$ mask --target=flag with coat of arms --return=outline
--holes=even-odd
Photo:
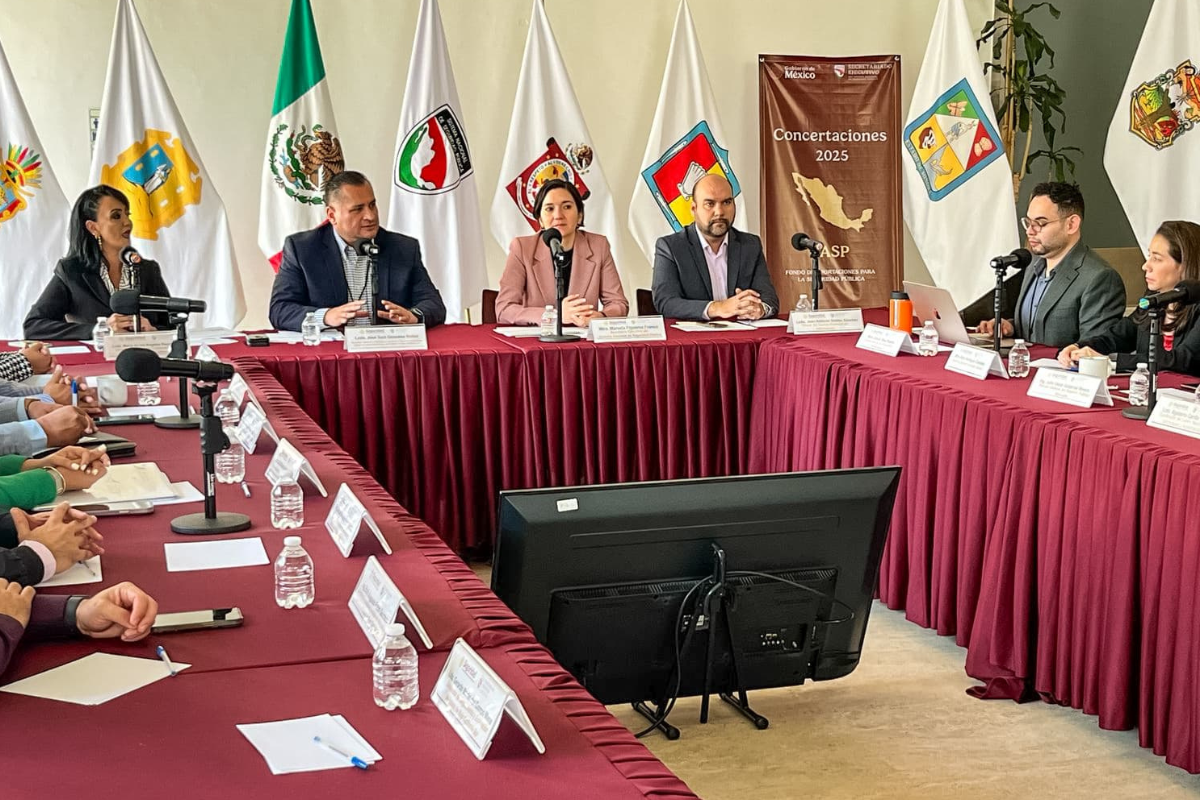
[[[611,192],[544,9],[542,0],[533,0],[532,12],[502,166],[491,208],[490,220],[493,237],[506,250],[514,237],[533,234],[541,229],[533,204],[541,184],[556,177],[573,183],[585,201],[585,229],[606,236],[622,282],[628,287],[627,267],[620,253],[619,228]]]
[[[1200,106],[1200,3],[1195,0],[1155,0],[1108,131],[1103,161],[1104,166],[1143,252],[1147,251],[1158,225],[1167,220],[1200,220]]]
[[[706,67],[686,0],[680,1],[657,106],[642,163],[643,167],[635,186],[631,201],[628,221],[631,232],[649,261],[653,262],[656,241],[659,237],[681,230],[693,221],[690,205],[693,187],[706,174],[719,173],[729,179],[734,193],[737,219],[745,221],[745,210],[739,182],[730,165],[728,150],[721,147],[726,140],[711,88]]]
[[[388,228],[419,239],[425,266],[444,299],[448,322],[462,322],[464,309],[478,302],[487,282],[486,260],[472,155],[468,143],[437,0],[422,0],[399,122],[393,171]]]
[[[935,283],[949,291],[960,310],[976,300],[994,286],[994,273],[987,268],[990,260],[1020,246],[1012,177],[999,135],[981,60],[962,0],[940,0],[922,66],[917,79],[903,135],[903,200],[905,221]]]
[[[234,327],[245,314],[244,298],[223,203],[213,186],[169,90],[132,0],[118,0],[116,17],[89,183],[110,185],[124,193],[129,202],[133,245],[146,258],[157,261],[173,296],[206,301],[208,310],[191,318],[197,327]]]
[[[21,338],[23,320],[49,280],[56,263],[66,252],[69,204],[47,160],[2,48],[0,46],[0,278],[7,289],[0,295],[0,338]]]

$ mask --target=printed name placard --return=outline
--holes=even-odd
[[[365,522],[387,554],[391,555],[392,549],[370,514],[347,484],[342,483],[325,520],[325,526],[344,558],[349,556],[362,524]]]
[[[945,365],[945,369],[974,378],[982,380],[987,378],[989,374],[996,375],[1009,380],[1009,374],[999,354],[995,351],[960,343],[956,343]]]
[[[790,313],[788,323],[788,332],[797,335],[830,334],[837,333],[857,333],[864,330],[862,310],[855,308],[824,311],[794,311]]]
[[[428,349],[426,330],[424,324],[411,324],[409,325],[347,326],[344,333],[344,348],[346,352],[355,353],[397,351],[422,351]]]
[[[349,601],[349,608],[373,648],[377,649],[385,637],[387,625],[395,621],[398,611],[403,611],[426,649],[432,649],[432,643],[424,627],[409,603],[375,557],[370,555]]]
[[[1191,395],[1177,390],[1163,389],[1158,392],[1155,406],[1147,422],[1149,426],[1195,438],[1200,439],[1200,403]]]
[[[610,343],[652,341],[665,341],[666,337],[663,316],[644,316],[642,317],[627,317],[599,318],[591,320],[588,331],[588,337],[595,343]]]
[[[896,357],[902,352],[916,355],[918,353],[915,345],[907,332],[892,329],[873,324],[866,324],[857,342],[855,347],[891,357]]]
[[[265,476],[273,486],[288,482],[297,482],[301,474],[307,477],[318,490],[323,497],[327,497],[327,492],[306,458],[285,438],[280,438],[273,456],[268,465]]]
[[[252,398],[248,384],[240,373],[236,373],[229,384],[229,390],[237,403],[240,409],[249,394]]]
[[[104,347],[104,356],[106,361],[113,361],[125,350],[136,348],[144,348],[152,351],[161,357],[165,358],[169,356],[172,345],[176,338],[176,333],[172,331],[158,331],[142,333],[114,333],[106,337]]]
[[[1112,406],[1113,402],[1109,394],[1106,381],[1102,378],[1056,369],[1038,369],[1027,393],[1028,396],[1082,408],[1089,408],[1096,403],[1107,406]]]
[[[252,403],[242,413],[240,421],[235,430],[238,440],[249,454],[254,454],[261,434],[265,430],[274,442],[278,443],[279,438],[263,412],[258,406]]]
[[[208,344],[202,344],[195,350],[194,360],[210,362],[218,362],[221,360]]]
[[[539,754],[545,754],[545,747],[516,694],[464,640],[459,638],[455,643],[431,694],[432,701],[477,759],[484,760],[504,715],[508,714],[533,743]]]

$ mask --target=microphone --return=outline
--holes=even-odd
[[[195,381],[214,382],[230,380],[235,373],[233,365],[220,362],[212,362],[178,359],[163,359],[151,350],[140,348],[133,348],[124,351],[117,356],[116,365],[117,373],[122,380],[132,383],[144,383],[156,381],[160,376],[188,378]]]
[[[137,267],[142,263],[142,258],[137,250],[131,246],[126,246],[120,251],[119,258],[122,264],[126,266]]]
[[[135,316],[142,312],[164,311],[170,313],[188,314],[205,312],[207,305],[205,301],[147,295],[143,295],[137,290],[127,289],[114,292],[111,297],[110,306],[114,313]]]
[[[561,232],[556,228],[552,227],[541,232],[541,239],[551,251],[552,256],[555,260],[560,259],[563,251],[561,242],[562,238]]]
[[[806,250],[810,252],[814,255],[818,255],[823,248],[823,244],[808,237],[805,233],[797,233],[792,236],[791,243],[793,248],[799,251]]]
[[[1029,250],[1022,248],[1013,251],[1010,255],[996,257],[991,260],[990,265],[992,269],[1006,269],[1010,268],[1023,269],[1028,266],[1033,261],[1033,256]]]
[[[352,246],[358,255],[373,258],[377,258],[379,254],[380,250],[374,239],[363,238],[356,241]]]
[[[1159,308],[1174,303],[1185,305],[1200,302],[1200,281],[1192,280],[1185,280],[1177,284],[1173,289],[1142,297],[1138,302],[1138,308],[1144,310],[1152,308]]]

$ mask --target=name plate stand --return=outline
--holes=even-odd
[[[120,354],[126,350],[136,348],[142,348],[150,350],[163,358],[169,357],[171,348],[177,337],[176,331],[156,331],[143,333],[114,333],[105,338],[104,355],[106,361],[115,361]]]
[[[219,362],[220,358],[210,346],[206,344],[202,344],[195,350],[194,360],[210,362]]]
[[[266,470],[265,476],[274,486],[289,482],[298,482],[299,476],[304,475],[315,486],[323,497],[327,497],[328,493],[308,461],[286,438],[280,438],[275,452]]]
[[[423,351],[428,349],[426,326],[419,323],[407,325],[347,326],[344,332],[344,348],[346,352],[353,353],[407,351]]]
[[[608,343],[662,341],[666,340],[664,320],[663,316],[644,316],[642,317],[628,317],[598,318],[590,321],[587,336],[594,343]]]
[[[432,643],[422,623],[409,603],[375,557],[370,555],[350,598],[348,606],[374,651],[384,640],[387,625],[395,621],[399,611],[403,611],[426,649],[432,649]]]
[[[1200,439],[1200,403],[1192,396],[1176,390],[1160,389],[1157,396],[1155,407],[1147,421],[1148,426],[1190,437]]]
[[[392,549],[368,511],[347,484],[342,483],[325,520],[325,526],[343,556],[348,558],[363,523],[370,529],[387,554],[391,555]]]
[[[994,351],[965,344],[956,343],[945,365],[945,369],[957,373],[980,380],[984,380],[990,375],[996,375],[1007,380],[1010,376],[999,354]]]
[[[901,353],[919,355],[911,336],[906,332],[867,323],[864,328],[856,344],[857,348],[866,350],[890,357],[896,357]]]
[[[811,335],[845,333],[861,333],[864,329],[862,309],[848,309],[804,312],[795,310],[789,315],[787,332],[796,335]]]
[[[455,643],[431,693],[431,700],[476,758],[482,761],[487,753],[503,718],[507,714],[529,738],[539,754],[544,754],[546,748],[516,694],[464,640],[459,638]]]
[[[1038,369],[1027,393],[1031,397],[1065,404],[1080,408],[1089,408],[1095,404],[1113,407],[1113,401],[1108,391],[1106,379],[1052,368],[1050,369]]]

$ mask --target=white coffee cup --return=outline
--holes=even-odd
[[[1106,356],[1091,356],[1078,359],[1078,372],[1082,374],[1097,377],[1103,379],[1107,379],[1110,374],[1112,366],[1110,359]]]
[[[99,401],[102,405],[118,407],[125,406],[128,401],[128,385],[116,375],[105,375],[90,379],[89,383],[96,386]]]

